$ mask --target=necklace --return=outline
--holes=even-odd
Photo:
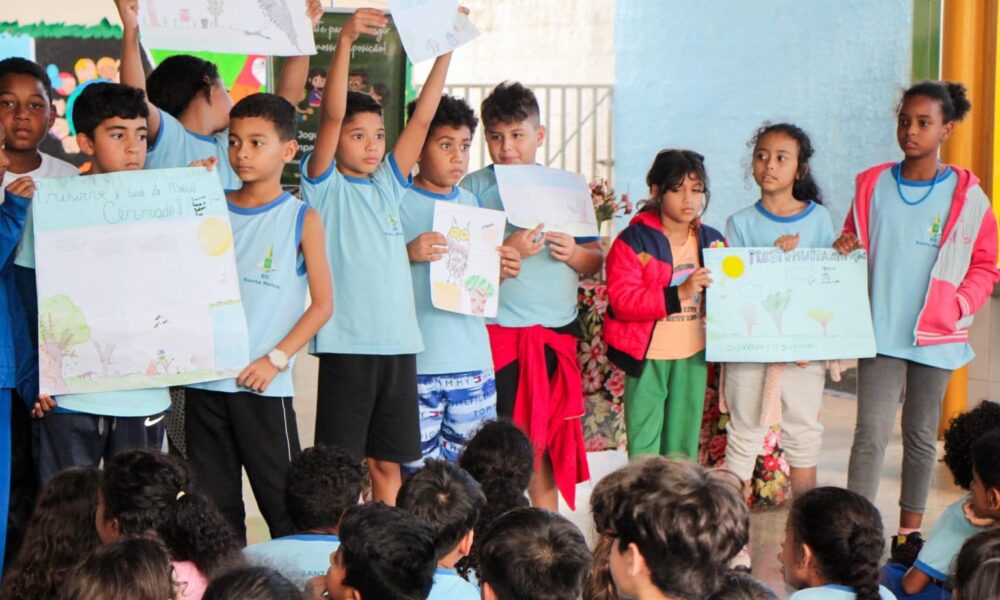
[[[943,178],[939,179],[940,172],[936,168],[932,183],[926,193],[917,200],[913,201],[907,199],[903,192],[901,180],[902,163],[899,164],[895,174],[895,178],[897,186],[897,191],[900,198],[904,203],[910,206],[915,206],[920,204],[931,196],[938,182],[944,179]],[[948,173],[946,169],[944,173]]]

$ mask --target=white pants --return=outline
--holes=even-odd
[[[781,380],[781,398],[782,406],[781,441],[787,463],[793,467],[814,467],[821,444],[823,427],[819,420],[825,381],[825,361],[813,361],[804,369],[792,363],[785,365]],[[727,426],[726,468],[744,480],[749,480],[769,427],[760,425],[766,364],[760,363],[727,363],[725,370],[724,390],[730,410],[730,419]]]

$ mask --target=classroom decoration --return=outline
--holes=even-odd
[[[846,256],[830,248],[804,248],[787,252],[772,248],[717,248],[704,250],[704,265],[712,272],[713,282],[707,294],[707,360],[722,362],[780,362],[873,357],[876,353],[867,286],[867,258],[865,252],[857,251]]]
[[[387,27],[376,36],[363,36],[353,44],[349,81],[349,89],[371,94],[381,104],[386,132],[386,150],[390,152],[403,126],[406,89],[407,61],[391,16]],[[311,56],[306,86],[301,100],[296,107],[299,120],[297,138],[299,149],[293,162],[286,166],[282,176],[282,185],[297,187],[300,183],[300,162],[302,157],[313,150],[318,129],[323,91],[329,66],[343,25],[354,11],[347,12],[328,11],[323,15],[315,31],[317,53]]]
[[[506,221],[504,212],[474,207],[448,202],[435,202],[433,231],[443,234],[447,241],[447,252],[443,258],[430,263],[431,296],[433,305],[439,309],[471,315],[493,317],[497,315],[500,280],[500,260],[498,248],[503,242],[504,229]]]
[[[249,363],[249,346],[245,315],[241,301],[227,203],[217,175],[199,167],[38,180],[33,203],[39,326],[39,365],[41,392],[50,395],[174,386],[236,376]]]
[[[519,228],[532,229],[543,223],[545,231],[566,233],[575,237],[596,237],[598,233],[591,188],[583,175],[538,165],[494,165],[495,173],[501,198],[510,223]]]
[[[393,16],[408,58],[415,64],[448,53],[478,37],[480,32],[464,13],[459,12],[459,0],[388,0],[390,12]]]
[[[309,55],[316,53],[311,22],[307,14],[305,0],[145,0],[139,4],[139,22],[143,43],[150,47],[175,50],[206,51],[284,56]]]

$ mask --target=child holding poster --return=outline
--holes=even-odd
[[[478,430],[482,422],[496,417],[496,388],[485,318],[436,308],[432,302],[430,263],[444,259],[452,260],[448,249],[456,249],[461,244],[432,229],[436,203],[451,202],[472,207],[479,207],[479,198],[455,184],[467,173],[470,148],[478,120],[464,99],[443,95],[418,160],[419,171],[402,202],[400,214],[410,262],[417,316],[425,348],[417,357],[417,388],[420,406],[422,460],[407,466],[417,468],[426,458],[443,458],[455,462],[473,432]],[[502,278],[516,276],[520,267],[520,256],[511,246],[500,246]],[[456,224],[454,228],[468,240],[469,231]],[[417,106],[411,102],[407,109],[411,117]],[[468,260],[467,247],[463,259]]]
[[[342,27],[325,84],[315,150],[302,158],[302,197],[319,212],[327,232],[326,241],[332,275],[336,313],[316,335],[309,350],[320,357],[315,441],[343,447],[359,459],[367,458],[372,481],[373,498],[393,506],[401,481],[400,465],[421,458],[415,355],[424,348],[414,305],[411,276],[399,214],[402,201],[410,185],[409,173],[419,156],[439,102],[451,54],[436,59],[412,115],[390,154],[385,155],[385,129],[381,106],[367,93],[347,90],[353,43],[363,34],[376,35],[388,25],[386,16],[376,9],[359,9]]]
[[[727,427],[726,467],[749,485],[756,460],[768,430],[775,423],[781,422],[782,443],[787,461],[793,494],[800,494],[816,486],[816,462],[823,430],[819,417],[825,383],[825,361],[802,361],[792,365],[757,363],[729,363],[725,365],[720,389],[729,408],[730,418]],[[822,202],[821,193],[812,174],[809,162],[814,152],[810,139],[802,129],[790,123],[764,124],[751,139],[752,154],[751,171],[760,192],[759,201],[729,216],[726,225],[726,238],[731,247],[778,247],[787,252],[798,248],[828,247],[834,239],[832,220]]]
[[[702,156],[690,150],[667,149],[657,154],[646,178],[650,197],[611,247],[606,268],[609,308],[604,327],[609,359],[625,372],[625,418],[629,456],[652,455],[684,456],[696,462],[708,372],[705,358],[704,291],[712,282],[709,270],[703,268],[702,249],[724,246],[723,234],[699,221],[709,202],[708,178]]]
[[[576,238],[560,232],[544,232],[544,223],[530,230],[507,225],[505,244],[517,249],[523,263],[518,277],[505,283],[501,294],[498,315],[489,328],[497,385],[498,415],[511,419],[535,442],[538,472],[529,489],[533,505],[556,511],[559,490],[572,507],[576,484],[589,478],[580,419],[584,413],[581,378],[576,352],[579,329],[576,319],[579,276],[597,273],[603,262],[603,253],[597,238]],[[489,154],[495,165],[534,165],[545,134],[536,97],[531,90],[515,82],[500,83],[483,102],[481,111]],[[460,185],[480,198],[486,208],[504,210],[492,164],[468,175]]]
[[[848,473],[848,487],[873,501],[877,493],[884,457],[902,393],[903,463],[898,534],[893,537],[893,555],[915,554],[924,542],[919,534],[936,456],[936,438],[944,393],[953,370],[967,364],[973,357],[968,334],[974,313],[987,301],[997,281],[997,221],[989,201],[971,170],[938,162],[939,149],[971,107],[962,83],[923,81],[905,91],[898,109],[896,131],[903,161],[877,165],[857,175],[856,194],[841,235],[833,246],[844,255],[858,248],[868,251],[872,312],[877,351],[876,357],[858,361],[858,414]]]
[[[229,161],[242,180],[241,188],[227,192],[242,302],[246,313],[252,362],[235,378],[196,384],[185,387],[185,433],[188,455],[201,490],[213,499],[239,539],[245,543],[245,513],[242,495],[242,471],[244,467],[273,539],[295,531],[284,502],[285,475],[291,460],[300,450],[293,403],[294,389],[291,370],[295,355],[329,319],[333,309],[330,272],[324,247],[324,229],[318,213],[280,187],[283,167],[295,157],[297,120],[294,106],[276,94],[257,93],[240,100],[232,109],[229,132]],[[308,290],[310,305],[303,311]]]

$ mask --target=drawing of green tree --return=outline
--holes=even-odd
[[[822,327],[823,335],[827,335],[827,326],[833,319],[835,315],[832,311],[822,308],[818,308],[812,310],[807,313],[807,316],[817,321],[820,325]]]
[[[75,356],[72,348],[89,340],[92,333],[86,321],[86,316],[67,295],[59,295],[41,300],[39,307],[39,349],[46,359],[41,377],[50,383],[49,388],[53,394],[70,393],[63,376],[63,362],[66,356]]]
[[[778,335],[782,336],[782,320],[783,314],[790,304],[791,296],[791,291],[790,289],[783,293],[779,291],[771,293],[762,301],[762,305],[765,310],[771,317],[777,330]]]

